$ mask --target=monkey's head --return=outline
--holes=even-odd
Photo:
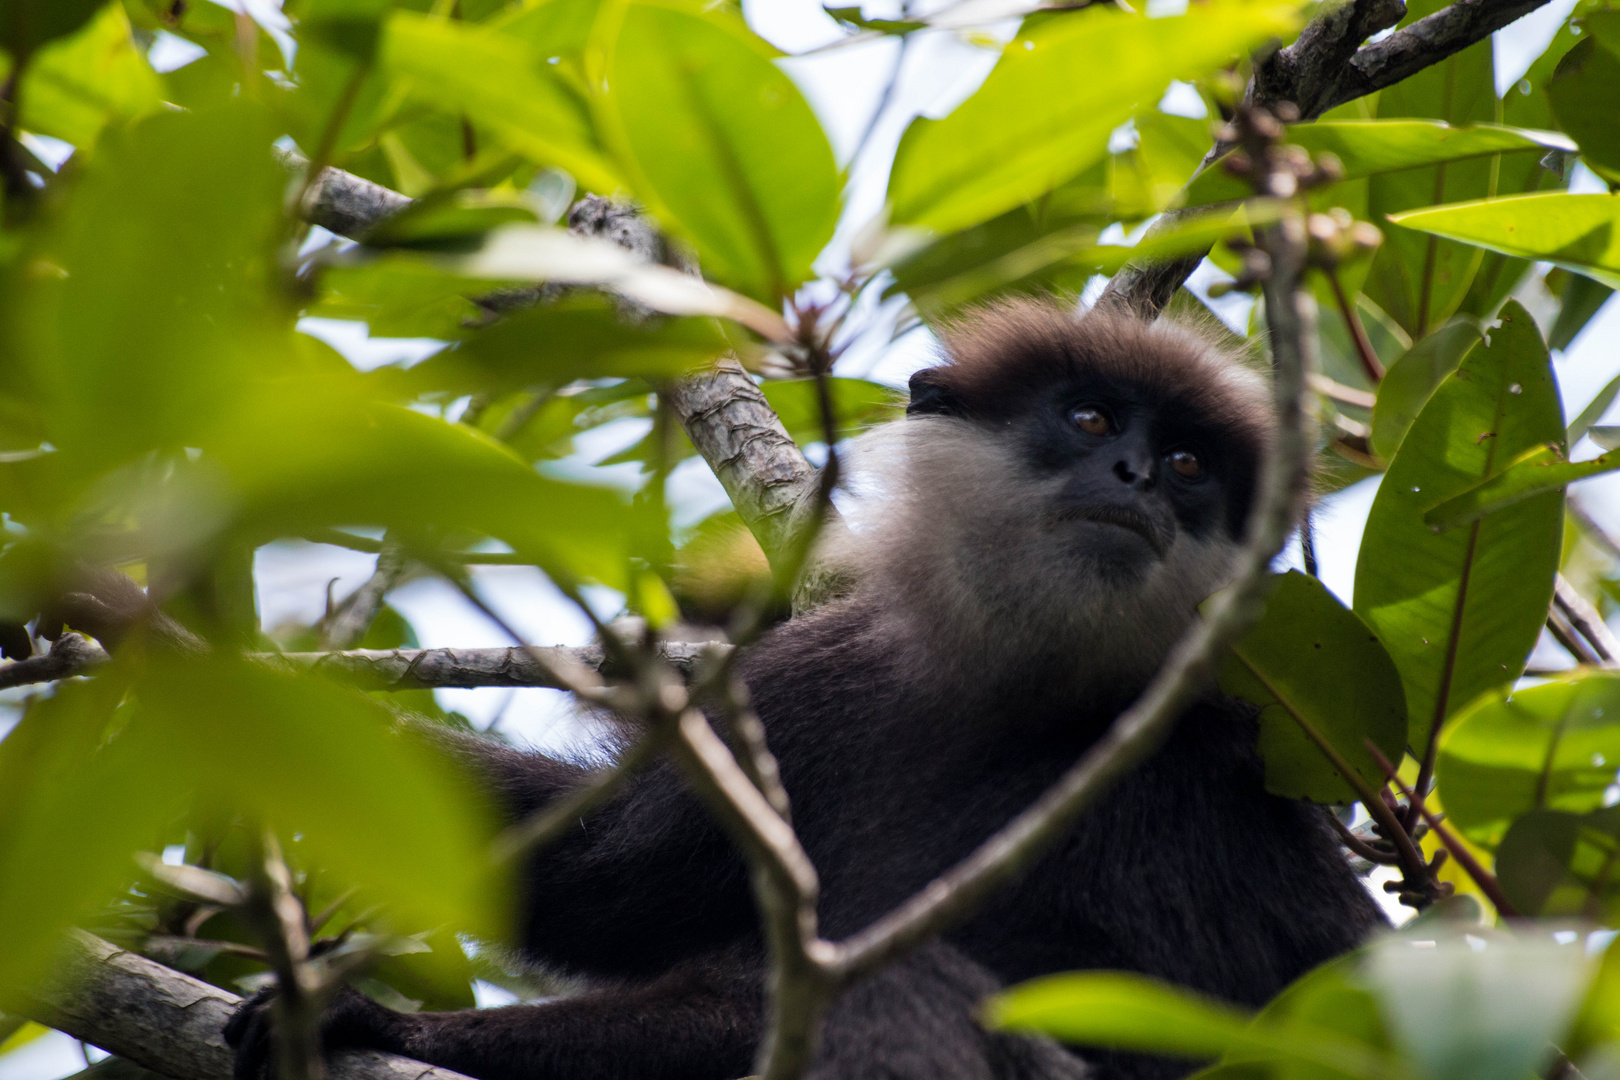
[[[1078,647],[1112,673],[1131,681],[1151,673],[1204,598],[1228,580],[1255,494],[1259,462],[1273,434],[1266,382],[1204,333],[1163,320],[1153,324],[1097,310],[1080,317],[1052,302],[1014,301],[976,312],[945,333],[944,362],[913,375],[908,418],[874,434],[856,467],[891,496],[869,523],[855,517],[857,570],[918,616],[922,633],[945,632],[958,639],[953,645],[1070,653]]]

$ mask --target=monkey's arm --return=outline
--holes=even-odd
[[[563,838],[529,857],[518,874],[518,932],[522,946],[531,956],[595,974],[646,976],[694,954],[756,935],[757,927],[745,865],[732,844],[671,765],[664,761],[627,780],[614,797],[578,822]],[[594,780],[588,768],[440,727],[432,736],[471,768],[498,801],[507,820],[517,822]]]
[[[761,1025],[762,1000],[759,963],[735,951],[686,962],[651,983],[538,1004],[440,1013],[403,1014],[389,1010],[350,988],[342,989],[323,1016],[321,1035],[325,1050],[368,1049],[400,1054],[484,1080],[722,1080],[748,1075]],[[276,1075],[270,994],[261,994],[245,1003],[226,1027],[226,1041],[236,1049],[235,1080],[265,1080]]]

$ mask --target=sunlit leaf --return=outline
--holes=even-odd
[[[1364,744],[1370,739],[1390,761],[1399,761],[1406,744],[1406,711],[1399,672],[1374,634],[1314,578],[1292,571],[1275,579],[1262,620],[1234,645],[1218,676],[1222,691],[1260,705],[1259,751],[1265,763],[1267,790],[1289,798],[1307,798],[1320,803],[1354,802],[1362,791],[1381,789],[1386,776]],[[1341,763],[1359,775],[1361,784],[1354,784],[1343,774]]]
[[[669,377],[711,362],[728,348],[727,339],[713,319],[666,319],[632,325],[614,305],[595,298],[531,307],[469,336],[462,344],[411,369],[407,384],[422,389],[451,389],[462,392],[512,389],[536,385],[560,386],[578,379],[633,375]]]
[[[1389,119],[1362,121],[1322,121],[1288,127],[1285,141],[1302,147],[1314,156],[1331,152],[1341,161],[1345,180],[1394,171],[1502,153],[1529,152],[1544,154],[1550,149],[1573,151],[1573,142],[1557,132],[1524,130],[1492,124],[1453,126],[1440,119]],[[1247,197],[1253,188],[1216,165],[1199,174],[1188,187],[1187,204],[1192,205]]]
[[[875,423],[897,418],[905,398],[890,387],[868,380],[852,378],[834,378],[829,381],[839,437],[851,435]],[[761,385],[764,395],[792,437],[801,444],[824,441],[822,420],[813,380],[770,380]]]
[[[1620,469],[1620,454],[1606,454],[1596,458],[1578,462],[1570,462],[1558,443],[1527,452],[1511,463],[1507,469],[1425,512],[1424,521],[1437,530],[1454,529],[1543,493],[1560,491],[1570,482]]]
[[[694,242],[705,275],[773,305],[811,275],[810,264],[831,236],[837,218],[840,184],[832,151],[813,113],[792,81],[771,62],[776,52],[735,20],[664,0],[635,0],[625,8],[617,35],[609,42],[604,109],[611,117],[636,192],[654,208],[666,226]]]
[[[1436,534],[1422,517],[1430,508],[1504,471],[1517,456],[1544,443],[1561,443],[1564,427],[1550,359],[1532,317],[1517,303],[1509,302],[1488,344],[1474,347],[1434,393],[1410,429],[1383,480],[1369,516],[1358,558],[1354,609],[1373,627],[1401,671],[1406,693],[1412,744],[1422,752],[1432,732],[1446,717],[1480,693],[1516,678],[1545,621],[1561,548],[1562,500],[1555,492],[1536,496],[1462,529]]]
[[[1441,741],[1438,762],[1439,783],[1450,823],[1472,842],[1494,848],[1514,819],[1537,808],[1583,814],[1600,808],[1620,766],[1620,673],[1582,672],[1527,689],[1500,691],[1483,696],[1460,714]]]
[[[1225,2],[1195,5],[1179,17],[1151,19],[1104,9],[1042,22],[1011,42],[982,88],[943,120],[915,119],[901,141],[889,183],[890,221],[949,232],[980,222],[1037,197],[1104,158],[1109,133],[1139,108],[1156,102],[1171,79],[1193,77],[1272,37],[1288,35],[1296,25],[1293,7],[1264,3]]]
[[[1445,237],[1508,254],[1546,261],[1590,277],[1613,288],[1620,287],[1620,195],[1551,193],[1478,201],[1405,212],[1392,218],[1408,229]]]
[[[642,262],[634,254],[605,239],[577,236],[563,229],[518,225],[495,230],[476,253],[444,260],[445,267],[455,274],[507,281],[554,282],[602,287],[648,307],[671,315],[713,315],[730,318],[773,340],[786,341],[792,338],[779,313],[741,294],[665,266]]]

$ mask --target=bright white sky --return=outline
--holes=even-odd
[[[916,115],[941,116],[975,89],[993,65],[997,53],[944,32],[917,34],[907,52],[895,91],[858,161],[849,162],[894,67],[899,43],[888,40],[782,61],[820,116],[841,163],[850,168],[851,192],[838,235],[822,262],[823,270],[837,270],[846,260],[848,238],[880,208],[891,155],[906,124]],[[310,622],[322,612],[328,581],[339,597],[369,577],[375,557],[322,545],[284,543],[262,548],[256,565],[261,616],[267,628],[290,619]],[[585,733],[569,714],[562,694],[550,690],[440,690],[441,702],[485,725],[492,723],[519,742],[560,752],[581,749]],[[584,644],[590,636],[587,622],[533,568],[485,567],[474,572],[489,602],[529,641],[540,644]],[[389,600],[413,625],[426,647],[510,645],[501,632],[443,583],[422,579],[394,591]],[[1567,415],[1574,416],[1620,368],[1620,306],[1613,299],[1557,363]],[[1371,479],[1326,500],[1316,518],[1321,576],[1348,603],[1361,532],[1377,483]],[[757,31],[787,52],[804,52],[842,36],[815,0],[743,0],[747,17]],[[931,362],[933,341],[921,330],[891,345],[882,327],[850,348],[839,369],[902,387],[912,371]],[[1556,0],[1495,35],[1498,91],[1517,81],[1554,34],[1576,0]],[[358,325],[308,319],[306,327],[365,368],[426,355],[435,343],[370,341]],[[53,1080],[84,1067],[76,1042],[57,1034],[0,1059],[0,1080]],[[672,479],[671,500],[684,524],[724,506],[724,494],[701,462],[692,462]],[[1585,507],[1620,534],[1620,475],[1579,484]],[[585,468],[635,441],[644,432],[632,421],[580,440],[576,462]],[[154,60],[167,70],[193,59],[185,43],[164,36]],[[283,25],[278,0],[238,0],[225,6],[246,8],[268,26]],[[1212,307],[1240,328],[1247,319],[1247,298],[1235,295]],[[867,15],[897,15],[899,3],[866,3]],[[1204,286],[1221,276],[1208,265],[1193,281]],[[1185,0],[1154,0],[1150,7],[1168,13]],[[938,2],[912,5],[915,12],[945,6]],[[1595,190],[1601,187],[1588,175],[1578,182]],[[0,711],[0,729],[10,725]]]

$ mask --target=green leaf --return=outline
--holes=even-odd
[[[816,118],[794,84],[771,62],[776,52],[733,19],[703,14],[694,7],[651,0],[636,0],[626,7],[618,34],[608,45],[607,91],[601,100],[637,195],[646,200],[667,227],[694,242],[705,275],[773,306],[811,276],[811,263],[831,237],[839,210],[840,182],[832,151]]]
[[[1105,157],[1109,133],[1141,107],[1156,103],[1171,79],[1196,77],[1272,37],[1287,36],[1297,25],[1294,8],[1285,5],[1225,0],[1192,6],[1185,15],[1157,20],[1103,9],[1041,21],[1007,45],[996,68],[973,96],[942,120],[913,120],[897,151],[888,189],[891,222],[949,233],[985,220],[1046,193]]]
[[[1390,214],[1443,202],[1496,195],[1497,161],[1483,156],[1376,175],[1368,181],[1368,217],[1385,229],[1385,242],[1374,258],[1363,290],[1416,341],[1455,312],[1469,291],[1482,259],[1479,251],[1384,223]],[[1457,126],[1493,123],[1497,118],[1492,45],[1486,40],[1455,54],[1380,92],[1376,106],[1379,119],[1435,118]],[[1411,0],[1403,25],[1444,8],[1444,0]]]
[[[420,337],[453,340],[466,335],[468,327],[488,316],[471,298],[486,295],[492,289],[487,281],[453,275],[429,261],[415,255],[391,252],[325,268],[318,280],[320,299],[306,311],[309,315],[366,322],[372,335],[380,337]]]
[[[1620,125],[1615,124],[1614,89],[1620,82],[1620,12],[1596,10],[1583,14],[1581,24],[1587,35],[1566,53],[1547,82],[1546,93],[1553,112],[1562,128],[1579,143],[1582,159],[1598,174],[1613,182],[1620,182]]]
[[[6,0],[4,6],[0,6],[0,46],[10,53],[15,63],[20,65],[26,62],[34,51],[45,43],[70,34],[79,29],[104,5],[101,0]]]
[[[1561,444],[1553,444],[1530,451],[1516,459],[1506,470],[1425,512],[1424,521],[1437,531],[1454,529],[1543,493],[1560,491],[1572,481],[1620,469],[1620,454],[1606,454],[1594,459],[1577,462],[1568,461]]]
[[[1495,251],[1550,262],[1614,288],[1620,284],[1620,194],[1570,194],[1560,192],[1475,201],[1401,213],[1391,218],[1408,229],[1450,238]]]
[[[39,51],[24,75],[19,91],[19,124],[27,130],[67,141],[84,151],[94,146],[103,128],[109,124],[132,120],[156,111],[163,103],[160,79],[131,41],[129,22],[122,7],[114,4],[71,36],[54,41]]]
[[[1451,125],[1439,119],[1389,119],[1358,121],[1320,121],[1288,127],[1285,142],[1303,147],[1314,156],[1330,152],[1339,158],[1344,170],[1344,179],[1351,180],[1379,174],[1502,153],[1531,152],[1544,155],[1549,149],[1572,150],[1574,144],[1560,133],[1525,130],[1491,124]],[[1251,187],[1216,164],[1200,173],[1188,186],[1187,205],[1194,205],[1243,198],[1253,192]]]
[[[519,312],[468,337],[463,343],[412,368],[404,381],[418,392],[449,389],[459,393],[508,390],[533,385],[560,386],[579,379],[634,375],[670,377],[710,362],[728,348],[727,339],[714,319],[661,319],[640,324],[629,324],[616,305],[595,298],[544,305]]]
[[[1260,706],[1259,751],[1265,763],[1267,789],[1275,794],[1323,803],[1348,803],[1383,786],[1386,776],[1364,744],[1369,738],[1391,762],[1400,760],[1406,745],[1406,710],[1399,672],[1373,632],[1314,578],[1292,571],[1274,580],[1263,619],[1233,646],[1217,677],[1222,690]],[[1345,775],[1344,769],[1354,770],[1360,784]]]
[[[1458,317],[1415,344],[1391,365],[1379,385],[1372,416],[1372,446],[1375,454],[1387,461],[1393,458],[1411,425],[1436,388],[1457,368],[1465,354],[1481,340],[1481,334],[1476,322]]]
[[[1441,741],[1436,772],[1449,822],[1471,841],[1494,849],[1513,820],[1537,808],[1581,814],[1599,809],[1620,765],[1620,673],[1584,671],[1527,689],[1495,691],[1482,697],[1460,713]]]
[[[1373,627],[1401,671],[1409,713],[1410,738],[1420,754],[1443,719],[1475,696],[1518,676],[1545,620],[1560,555],[1562,500],[1555,492],[1536,496],[1460,530],[1436,534],[1422,519],[1427,509],[1505,470],[1517,456],[1542,444],[1562,442],[1564,426],[1550,360],[1532,317],[1519,305],[1510,301],[1487,345],[1475,346],[1423,407],[1386,473],[1369,516],[1357,563],[1354,609]]]
[[[1393,1060],[1306,1023],[1257,1022],[1228,1004],[1139,975],[1120,972],[1079,972],[1044,977],[1021,984],[991,999],[986,1008],[987,1025],[1013,1031],[1039,1031],[1067,1043],[1203,1059],[1224,1053],[1239,1053],[1258,1059],[1306,1062],[1327,1068],[1331,1076],[1392,1079],[1406,1074]]]
[[[1549,935],[1508,936],[1475,929],[1448,932],[1430,928],[1386,939],[1372,948],[1364,969],[1381,1003],[1396,1043],[1426,1076],[1438,1080],[1521,1080],[1551,1063],[1597,967],[1579,940],[1567,945],[1555,944]]]
[[[569,172],[587,189],[610,193],[622,185],[618,172],[598,147],[587,107],[576,91],[520,40],[489,28],[475,27],[405,11],[395,11],[386,25],[381,53],[383,65],[396,74],[414,80],[417,94],[436,107],[464,112],[474,122],[499,132],[512,146],[540,164],[554,165]]]

